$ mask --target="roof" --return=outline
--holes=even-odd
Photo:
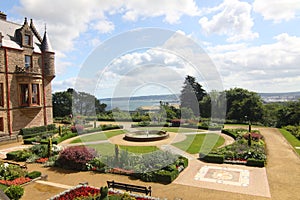
[[[47,32],[45,31],[41,46],[42,51],[49,52],[53,52],[53,50],[50,42],[48,38],[49,38]]]
[[[3,37],[2,40],[2,46],[8,47],[16,49],[23,50],[23,49],[17,41],[15,34],[16,30],[21,28],[22,26],[22,25],[12,22],[0,19],[0,32],[1,32]],[[34,52],[39,53],[41,53],[41,43],[36,35],[36,30],[32,30],[33,34],[33,42]]]

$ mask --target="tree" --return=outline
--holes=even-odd
[[[298,102],[288,102],[280,109],[278,111],[277,118],[278,116],[277,126],[279,127],[289,125],[299,125],[300,123],[300,100],[296,101]]]
[[[57,92],[52,95],[53,112],[53,116],[56,117],[62,117],[70,115],[72,112],[72,94],[67,91],[63,91],[65,92]]]
[[[235,120],[239,122],[245,122],[245,116],[247,116],[247,120],[258,122],[262,120],[263,112],[263,105],[261,97],[256,93],[240,88],[235,88],[226,91],[227,105],[226,119]]]
[[[199,110],[199,101],[201,101],[206,94],[206,92],[198,82],[197,83],[195,77],[190,76],[188,75],[185,79],[184,83],[183,88],[181,91],[180,99],[181,103],[181,107],[186,107],[192,109],[194,115],[198,116],[200,115]]]
[[[53,94],[53,113],[54,117],[62,117],[67,116],[71,114],[78,114],[86,116],[90,116],[104,112],[107,105],[102,103],[94,96],[90,94],[83,92],[78,92],[71,88],[70,88],[66,90],[68,91],[61,92],[57,92]]]

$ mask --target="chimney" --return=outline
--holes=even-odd
[[[7,15],[1,11],[0,12],[0,18],[1,20],[5,20],[6,22],[7,16]]]

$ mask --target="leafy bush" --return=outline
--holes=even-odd
[[[258,160],[253,158],[249,158],[247,161],[246,165],[248,166],[263,167],[265,166],[265,161],[263,160]]]
[[[0,166],[0,175],[1,179],[9,180],[13,180],[15,179],[26,175],[26,173],[21,167],[17,165],[9,164],[9,165],[1,163]]]
[[[74,147],[70,147],[66,149],[61,152],[57,161],[56,160],[56,165],[66,169],[79,170],[87,170],[87,168],[86,163],[87,163],[92,160],[96,156],[96,152],[95,149],[90,148],[82,146],[76,146]]]
[[[6,158],[9,160],[20,161],[26,161],[32,154],[31,152],[24,150],[19,150],[11,152],[10,152],[6,154]]]
[[[293,135],[299,140],[300,140],[300,126],[293,126],[289,125],[284,127],[282,127]]]
[[[39,171],[33,171],[29,173],[28,172],[27,177],[28,177],[32,179],[34,179],[40,177],[42,173]]]
[[[30,149],[31,152],[39,157],[47,157],[48,150],[48,146],[45,144],[39,144],[32,146]]]
[[[3,192],[11,199],[14,200],[18,200],[22,197],[24,193],[24,189],[20,186],[16,185],[13,185],[9,187]]]

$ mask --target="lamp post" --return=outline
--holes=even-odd
[[[250,134],[251,130],[251,123],[250,119],[248,119],[248,116],[245,116],[246,122],[248,120],[248,131]]]

